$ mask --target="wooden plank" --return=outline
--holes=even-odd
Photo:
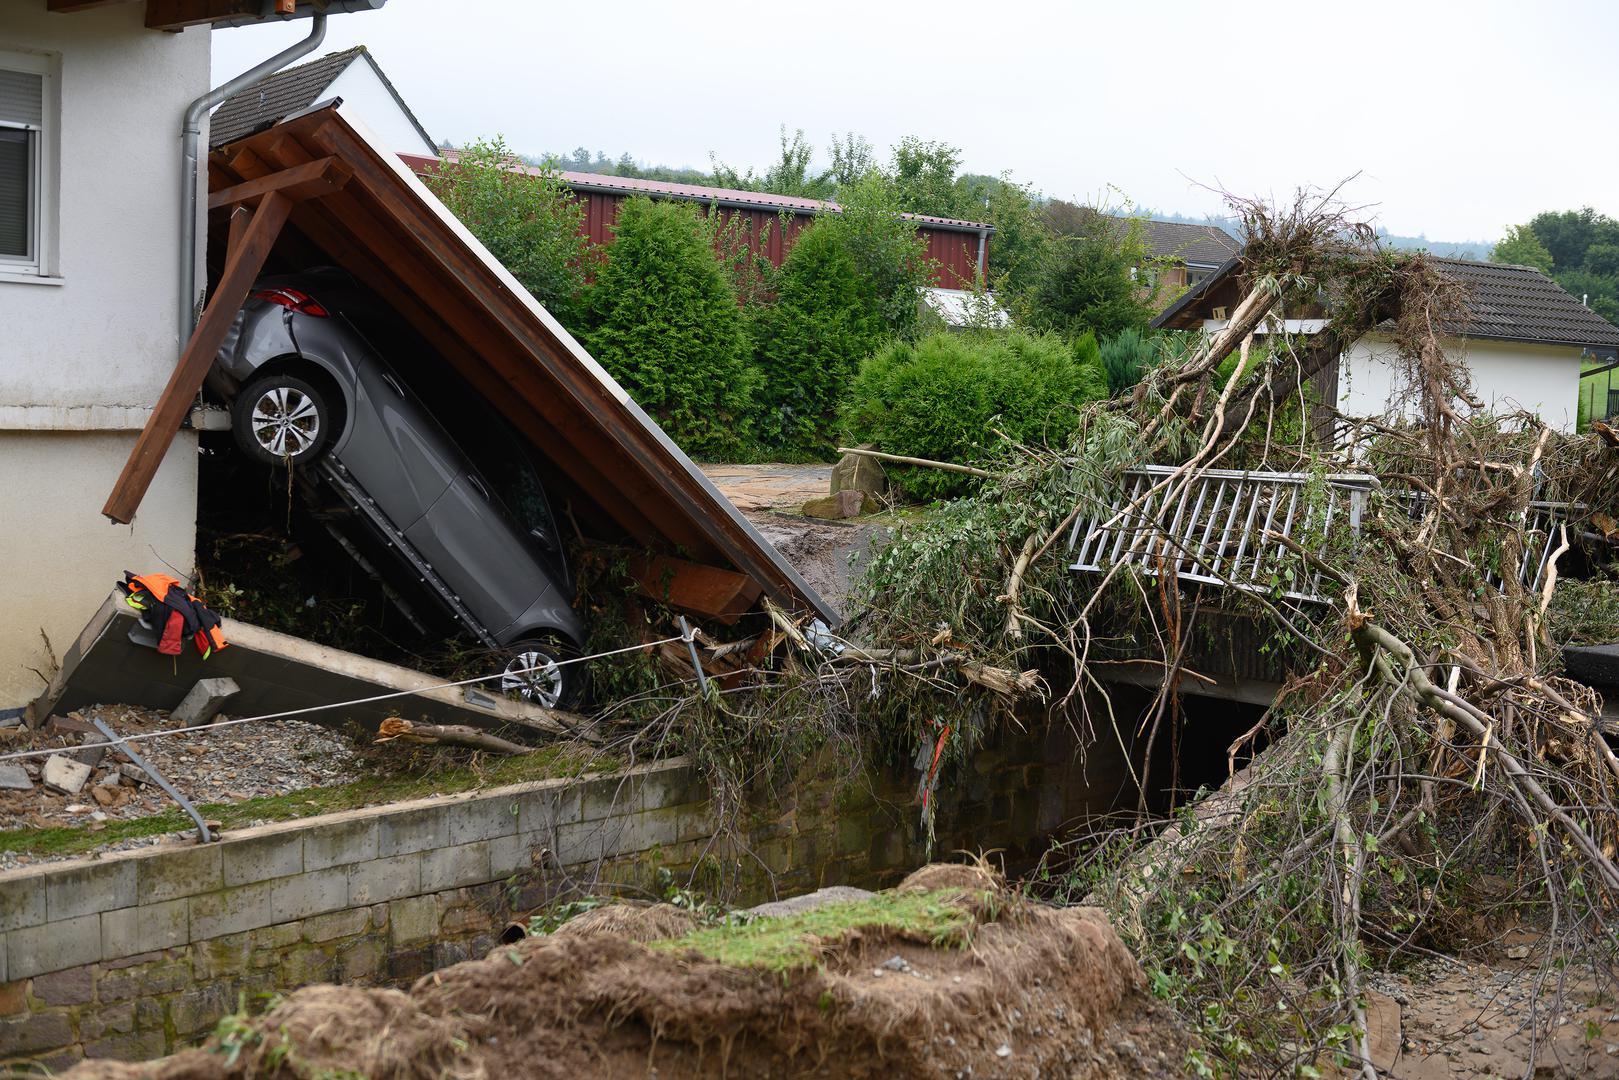
[[[272,191],[278,191],[295,201],[322,196],[342,188],[352,175],[352,169],[334,157],[325,157],[215,191],[210,192],[208,206],[210,210],[229,205],[254,201]]]
[[[640,591],[651,598],[674,608],[731,625],[752,608],[762,593],[762,585],[745,574],[667,556],[646,554],[632,557],[627,561],[628,571]]]
[[[261,268],[294,203],[277,191],[263,197],[239,243],[228,256],[225,271],[168,382],[141,433],[103,509],[103,514],[117,523],[130,523],[203,382],[227,333]]]
[[[131,2],[131,0],[48,0],[47,10],[54,13],[72,13]]]
[[[226,256],[228,261],[231,254],[239,250],[247,228],[253,217],[253,212],[248,207],[236,206],[231,212],[228,225]]]
[[[189,26],[207,24],[233,16],[257,16],[261,10],[258,0],[147,0],[145,25],[150,30],[182,30]]]

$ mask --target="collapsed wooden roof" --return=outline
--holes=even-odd
[[[762,593],[791,612],[813,612],[833,624],[836,614],[571,335],[541,306],[394,154],[379,146],[334,102],[215,150],[208,159],[211,209],[255,204],[252,225],[245,210],[236,210],[231,223],[231,257],[212,297],[232,313],[266,255],[254,249],[265,224],[272,244],[292,251],[291,259],[339,265],[390,305],[486,399],[512,421],[563,474],[582,518],[614,527],[645,549],[737,572],[751,581],[747,603]],[[125,520],[142,493],[138,447],[105,512],[116,520]],[[185,393],[179,369],[211,363],[212,351],[202,339],[212,314],[207,311],[169,389]],[[267,210],[286,215],[284,229]]]

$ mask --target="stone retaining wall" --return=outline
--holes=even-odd
[[[536,782],[489,791],[421,800],[239,831],[211,845],[170,845],[0,873],[0,1059],[27,1058],[58,1068],[83,1056],[141,1059],[173,1051],[203,1036],[242,1000],[314,982],[336,981],[405,984],[429,971],[488,951],[508,921],[570,888],[619,884],[642,892],[654,887],[658,868],[724,877],[742,902],[796,894],[828,884],[886,885],[924,859],[914,800],[917,773],[901,768],[842,778],[832,758],[788,786],[756,793],[744,825],[746,856],[712,843],[714,823],[702,777],[686,761],[672,761],[601,776]],[[978,754],[970,775],[940,791],[938,852],[964,847],[1034,851],[1041,834],[1108,799],[1118,785],[1087,783],[1062,727],[1045,734],[1006,739]]]

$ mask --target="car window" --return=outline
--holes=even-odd
[[[482,423],[466,423],[467,431],[454,433],[462,448],[516,521],[560,561],[561,540],[540,473],[529,446],[505,420],[489,409],[478,409]]]

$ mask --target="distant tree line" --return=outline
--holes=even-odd
[[[1506,237],[1491,252],[1491,261],[1532,266],[1553,277],[1564,289],[1611,322],[1619,324],[1619,221],[1586,207],[1578,210],[1541,212],[1526,224],[1508,228]]]
[[[834,140],[823,166],[802,132],[781,129],[779,157],[761,173],[713,162],[713,173],[665,169],[666,178],[836,201],[839,208],[798,233],[781,267],[770,267],[740,219],[685,203],[634,198],[621,205],[612,244],[592,251],[581,232],[582,209],[558,174],[562,168],[644,176],[658,172],[578,150],[567,159],[545,157],[539,177],[507,168],[515,156],[500,139],[474,143],[461,152],[459,166],[431,180],[441,198],[687,452],[706,459],[825,459],[843,439],[876,442],[891,452],[955,460],[982,459],[1005,436],[1022,441],[1062,441],[1077,421],[1079,404],[1133,384],[1157,356],[1139,272],[1150,263],[1137,221],[1052,199],[1010,178],[963,172],[959,149],[941,142],[904,138],[882,160],[869,142],[853,133]],[[935,269],[908,213],[983,221],[995,226],[982,292],[1010,314],[1016,329],[985,325],[951,330],[920,299]],[[898,482],[918,498],[951,494],[960,477],[900,472]]]

